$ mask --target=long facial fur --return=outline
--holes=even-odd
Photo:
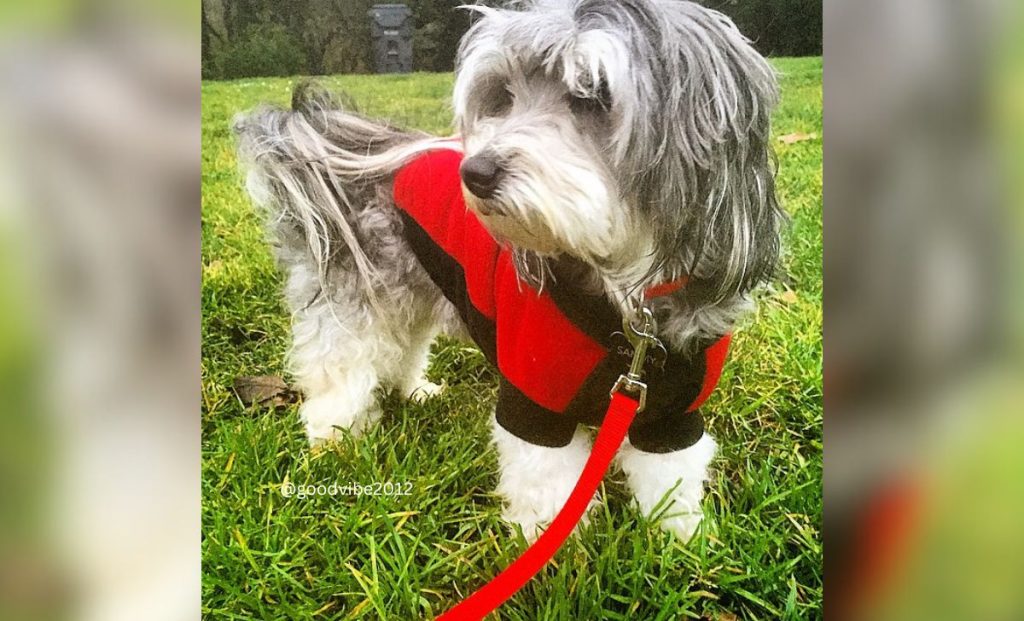
[[[483,152],[498,158],[510,172],[495,198],[484,201],[467,195],[470,206],[509,215],[494,228],[512,230],[513,240],[544,254],[554,248],[611,271],[619,270],[630,276],[635,287],[688,274],[703,300],[690,300],[700,306],[734,305],[772,272],[778,259],[781,212],[776,204],[769,138],[769,115],[778,98],[774,71],[725,16],[695,4],[673,0],[536,0],[516,3],[515,9],[472,7],[482,15],[465,37],[460,50],[454,99],[457,122],[464,137],[467,157]]]

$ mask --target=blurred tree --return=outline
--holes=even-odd
[[[300,42],[281,24],[267,22],[251,24],[224,48],[218,66],[220,77],[230,79],[255,76],[288,76],[307,73],[307,59]]]
[[[371,0],[334,0],[333,12],[330,17],[335,34],[325,49],[324,73],[366,73],[372,71],[372,53],[369,10],[375,2]]]
[[[420,71],[453,71],[455,58],[460,40],[470,24],[471,15],[468,10],[457,8],[468,3],[461,0],[407,0],[407,4],[412,11],[415,27],[414,44],[414,67]]]
[[[316,74],[372,72],[369,11],[375,0],[202,0],[202,73],[204,78],[223,78],[262,75],[285,75],[298,72]],[[822,50],[822,0],[698,0],[703,4],[727,14],[762,53],[772,56],[820,55]],[[419,71],[452,71],[460,39],[471,23],[471,12],[457,7],[473,0],[404,0],[412,12],[414,23],[414,68]],[[502,4],[504,0],[485,0],[484,4]]]
[[[721,12],[729,16],[762,54],[769,56],[797,56],[820,55],[822,51],[822,0],[697,0],[703,5]]]

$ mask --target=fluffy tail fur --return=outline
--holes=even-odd
[[[251,197],[264,211],[282,252],[307,253],[318,269],[321,285],[324,290],[332,265],[352,263],[372,304],[378,307],[376,291],[382,282],[380,273],[364,249],[366,214],[382,200],[381,192],[389,192],[391,178],[400,167],[422,151],[438,148],[459,148],[451,141],[418,132],[403,131],[382,122],[370,120],[347,110],[339,99],[313,83],[303,81],[293,91],[292,110],[265,108],[236,118],[233,128],[239,140],[239,154],[247,171],[246,184]]]

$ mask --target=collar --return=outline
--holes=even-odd
[[[645,289],[643,296],[645,302],[655,298],[668,296],[682,289],[688,283],[689,277],[684,275],[678,279],[656,285],[651,286]]]

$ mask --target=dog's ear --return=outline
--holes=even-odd
[[[664,67],[655,67],[653,79],[664,117],[656,131],[663,131],[652,174],[664,176],[648,186],[659,190],[651,197],[659,230],[665,233],[659,246],[671,256],[661,257],[665,264],[689,263],[681,267],[704,284],[716,301],[744,294],[771,277],[779,257],[779,229],[784,217],[776,201],[774,182],[774,161],[769,135],[770,115],[779,98],[774,70],[726,16],[693,3],[683,2],[666,6],[671,33],[659,41]]]

